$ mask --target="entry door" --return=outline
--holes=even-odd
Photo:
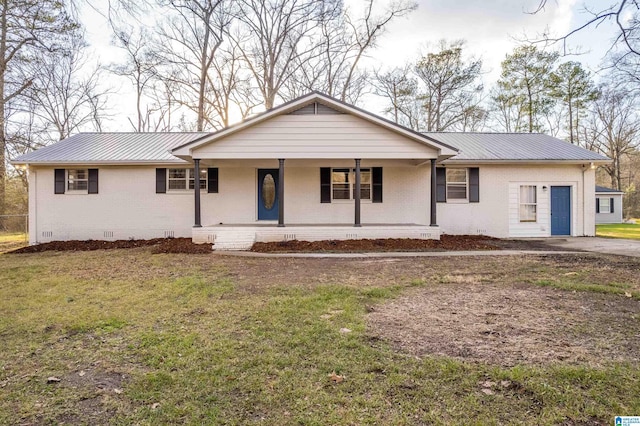
[[[551,235],[571,235],[571,186],[551,186]]]
[[[258,220],[277,220],[279,211],[278,197],[279,173],[279,169],[258,169],[257,180],[257,194],[258,216]]]

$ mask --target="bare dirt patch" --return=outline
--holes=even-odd
[[[56,241],[28,246],[9,252],[13,254],[32,253],[36,253],[48,251],[86,251],[135,248],[153,246],[152,253],[188,253],[192,254],[203,253],[211,253],[212,249],[211,244],[194,244],[190,238],[157,238],[159,239],[141,240],[119,240],[113,241],[91,240],[80,241],[76,240],[68,241]]]
[[[417,355],[431,354],[449,356],[466,360],[509,366],[523,363],[538,364],[559,362],[564,363],[597,365],[611,361],[623,361],[636,362],[640,353],[640,301],[617,296],[587,292],[571,292],[516,283],[507,285],[491,282],[483,282],[472,275],[453,275],[444,276],[445,283],[421,288],[392,301],[375,307],[368,317],[370,334],[375,337],[386,339],[401,350]]]

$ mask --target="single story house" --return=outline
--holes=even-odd
[[[314,91],[233,126],[211,133],[82,133],[17,158],[12,164],[28,166],[30,243],[77,239],[144,239],[158,237],[190,237],[196,242],[210,242],[218,249],[246,249],[256,241],[382,238],[439,238],[441,234],[480,234],[498,237],[594,236],[595,232],[595,167],[610,161],[600,155],[543,134],[461,133],[418,133],[373,114]]]
[[[595,188],[596,204],[596,211],[595,220],[596,224],[623,223],[623,196],[624,192],[606,187],[596,186]]]

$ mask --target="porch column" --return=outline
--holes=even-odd
[[[284,227],[284,169],[284,165],[285,159],[279,159],[279,174],[278,197],[278,227]]]
[[[194,227],[201,227],[201,212],[200,189],[200,159],[194,159],[194,191],[195,213],[195,222]]]
[[[354,192],[355,192],[354,196],[355,204],[355,220],[354,227],[361,227],[361,171],[360,169],[361,159],[355,159],[355,187]]]
[[[430,218],[430,226],[437,226],[436,205],[437,207],[436,196],[437,187],[436,184],[436,159],[430,159],[431,171],[431,181]]]

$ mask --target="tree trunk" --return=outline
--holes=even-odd
[[[2,14],[0,18],[0,215],[5,213],[6,187],[6,147],[7,143],[6,136],[5,113],[5,87],[6,57],[5,57],[7,46],[7,16],[8,4],[7,0],[2,0]]]

